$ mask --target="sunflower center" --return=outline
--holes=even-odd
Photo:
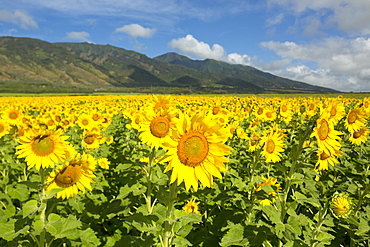
[[[4,132],[5,130],[5,126],[2,124],[0,124],[0,133]]]
[[[359,130],[361,131],[355,131],[353,134],[353,138],[357,139],[358,138],[362,136],[363,135],[363,131]]]
[[[80,179],[82,172],[82,170],[81,165],[69,165],[60,171],[60,173],[55,177],[55,181],[58,186],[62,188],[67,188],[75,184]]]
[[[352,124],[356,122],[357,118],[357,114],[355,112],[351,112],[349,115],[347,120],[349,124]]]
[[[260,115],[263,113],[263,109],[261,108],[260,107],[257,111],[257,114]]]
[[[282,105],[282,109],[281,107],[282,112],[286,112],[288,110],[286,105]]]
[[[206,138],[203,134],[196,131],[189,131],[182,136],[178,144],[178,148],[177,152],[179,159],[181,163],[187,166],[194,167],[199,165],[207,156],[209,150],[209,146],[208,142]]]
[[[14,111],[11,111],[9,114],[9,118],[13,120],[18,118],[19,114],[18,116],[18,112]]]
[[[326,152],[322,152],[320,155],[320,160],[325,160],[329,158],[330,156],[325,153]]]
[[[217,115],[220,110],[220,107],[213,107],[213,110],[212,111],[213,115]]]
[[[100,117],[99,116],[98,114],[93,114],[92,120],[93,118],[94,121],[98,121]]]
[[[38,156],[46,156],[52,153],[53,152],[55,148],[55,144],[53,140],[51,139],[49,135],[37,135],[39,136],[35,137],[31,145],[33,152]]]
[[[87,124],[88,126],[89,122],[87,119],[83,119],[81,122],[82,124],[86,126]]]
[[[92,135],[87,135],[84,139],[84,141],[85,143],[90,145],[94,143],[95,139],[96,138]]]
[[[271,112],[267,112],[266,114],[267,118],[272,118],[272,113]]]
[[[329,127],[328,122],[324,119],[322,119],[320,123],[320,126],[318,130],[318,135],[320,140],[325,140],[327,137],[329,133]]]
[[[337,110],[335,106],[332,106],[330,113],[331,116],[336,116],[337,112]]]
[[[274,152],[275,148],[275,144],[273,140],[271,139],[269,139],[266,144],[266,151],[271,154]]]
[[[151,121],[150,126],[150,130],[152,134],[156,137],[161,138],[165,137],[168,133],[170,128],[170,123],[167,117],[164,117],[158,116]]]

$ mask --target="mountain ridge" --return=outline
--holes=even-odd
[[[50,87],[99,88],[110,90],[160,87],[167,91],[172,88],[190,88],[194,91],[203,92],[232,92],[251,93],[278,92],[279,90],[311,92],[335,92],[335,90],[314,86],[301,82],[297,82],[260,71],[252,67],[247,67],[243,65],[234,65],[210,59],[202,60],[194,60],[176,53],[167,53],[154,58],[150,58],[144,54],[109,45],[102,45],[87,43],[74,43],[60,42],[52,43],[32,38],[0,37],[0,81],[9,85],[13,82],[41,84],[45,87]],[[294,88],[297,84],[302,86]]]

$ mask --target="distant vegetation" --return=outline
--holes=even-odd
[[[330,89],[311,85],[283,78],[261,71],[249,66],[235,65],[209,59],[201,61],[193,60],[175,53],[168,53],[152,59],[143,54],[108,45],[100,45],[85,43],[50,43],[35,39],[28,38],[0,37],[0,93],[90,93],[94,92],[133,93],[196,94],[200,93],[221,94],[230,93],[234,94],[249,93],[255,94],[264,93],[328,93],[337,91]]]

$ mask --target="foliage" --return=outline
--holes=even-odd
[[[46,97],[1,98],[1,113],[0,124],[8,124],[5,135],[0,129],[0,246],[170,246],[299,246],[368,246],[370,226],[370,163],[370,142],[368,132],[364,142],[359,145],[354,144],[349,140],[353,134],[346,128],[347,114],[351,109],[360,108],[366,116],[365,126],[369,127],[370,99],[311,97],[280,98],[234,97],[219,97],[167,96],[156,101],[152,96],[109,96]],[[185,114],[193,116],[201,110],[214,121],[210,123],[226,121],[224,126],[230,133],[225,144],[232,148],[226,172],[222,172],[222,179],[214,178],[212,188],[200,186],[198,190],[186,190],[183,184],[170,183],[171,172],[164,173],[167,164],[160,160],[167,153],[161,148],[155,149],[144,143],[140,134],[143,116],[148,117],[149,110],[158,102],[175,108],[178,115]],[[45,191],[45,178],[54,168],[28,169],[24,158],[17,158],[16,152],[20,136],[30,130],[40,128],[61,129],[78,152],[92,155],[94,159],[107,158],[110,163],[108,169],[96,165],[93,189],[64,200],[55,198],[58,190]],[[333,103],[346,106],[339,121],[334,125],[336,130],[342,132],[339,162],[323,170],[314,169],[319,158],[317,152],[321,148],[312,134],[317,126],[317,122]],[[276,163],[267,162],[262,151],[264,144],[252,151],[253,132],[265,136],[268,131],[277,131],[284,140],[284,150]],[[83,145],[85,127],[77,120],[83,113],[98,117],[99,140],[103,140],[98,148],[88,149]],[[351,198],[353,209],[348,215],[336,216],[331,204],[335,192],[344,193]],[[183,208],[192,197],[197,199],[200,214],[184,212]],[[281,109],[285,103],[291,111],[291,118],[285,119]],[[8,120],[10,109],[18,112],[21,118]],[[277,116],[273,119],[268,119],[268,108]],[[259,108],[265,115],[260,114]]]

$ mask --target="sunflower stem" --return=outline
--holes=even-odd
[[[319,216],[318,221],[312,235],[311,244],[310,246],[312,247],[317,246],[320,242],[317,240],[316,239],[321,231],[321,227],[325,219],[327,212],[327,206],[325,206],[325,208],[319,212]]]
[[[152,185],[152,167],[153,167],[156,154],[156,152],[155,148],[152,148],[151,152],[150,152],[148,165],[147,172],[147,186],[146,199],[148,214],[152,214],[153,206],[151,201]]]
[[[39,196],[40,198],[40,207],[41,211],[40,215],[40,219],[42,222],[43,228],[40,234],[39,242],[38,243],[39,247],[43,247],[48,245],[46,244],[45,246],[46,227],[45,229],[46,220],[46,216],[47,200],[45,192],[45,170],[44,168],[40,168],[40,169],[41,188]]]
[[[173,227],[173,223],[172,219],[174,210],[174,203],[177,197],[177,180],[170,184],[169,200],[168,201],[166,213],[166,219],[164,229],[162,246],[164,247],[168,247],[172,245],[173,233],[172,231]]]

